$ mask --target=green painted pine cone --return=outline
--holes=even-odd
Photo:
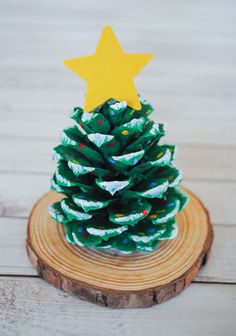
[[[175,216],[186,205],[188,198],[184,192],[177,188],[182,179],[182,172],[172,165],[176,150],[175,146],[171,145],[159,144],[159,140],[166,134],[166,128],[164,124],[157,124],[148,118],[153,109],[145,100],[141,100],[142,110],[133,110],[124,102],[109,100],[91,113],[84,113],[81,108],[74,108],[71,118],[75,120],[76,125],[63,131],[60,145],[54,149],[54,157],[57,161],[57,168],[51,182],[51,188],[57,192],[64,194],[65,198],[49,207],[49,212],[54,220],[65,226],[66,238],[69,243],[101,249],[113,248],[124,253],[128,253],[138,250],[149,252],[156,249],[160,241],[174,238],[178,231]]]

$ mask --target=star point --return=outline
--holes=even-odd
[[[134,109],[139,110],[141,106],[136,88],[134,84],[133,79],[150,60],[155,55],[151,54],[128,54],[124,52],[113,31],[110,26],[106,26],[103,30],[94,55],[71,59],[63,62],[68,68],[76,73],[83,79],[87,81],[87,91],[85,99],[84,112],[90,112],[110,98],[116,99],[117,101],[121,101],[125,100],[130,107]]]

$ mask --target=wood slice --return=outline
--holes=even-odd
[[[116,308],[125,308],[148,307],[162,302],[180,293],[195,277],[201,265],[205,264],[213,241],[213,231],[207,211],[201,202],[192,192],[185,190],[190,197],[190,201],[185,210],[178,214],[177,219],[179,232],[176,238],[162,243],[153,253],[136,253],[129,255],[119,255],[93,249],[71,245],[65,241],[63,226],[53,221],[48,213],[48,206],[62,197],[58,194],[51,191],[45,195],[37,202],[32,211],[29,219],[26,244],[29,257],[34,267],[36,267],[39,275],[43,279],[66,292],[74,294],[80,298],[101,305]]]

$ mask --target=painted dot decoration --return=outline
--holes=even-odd
[[[122,243],[127,244],[128,243],[128,239],[126,238],[125,237],[122,241]]]
[[[157,214],[153,214],[148,217],[152,219],[153,219],[157,218]]]
[[[98,120],[97,123],[98,125],[102,125],[103,124],[102,120]]]
[[[78,227],[78,232],[81,233],[84,231],[84,228],[81,226]]]
[[[87,233],[83,233],[82,236],[82,238],[87,238],[88,236],[88,234]]]
[[[142,209],[142,213],[144,216],[148,216],[148,212],[145,208],[143,211]]]
[[[126,136],[127,135],[130,133],[126,130],[123,130],[121,133]]]
[[[168,207],[172,207],[176,204],[173,202],[169,202],[165,205]]]
[[[118,213],[114,215],[116,216],[114,217],[120,217],[124,216],[124,214]]]
[[[153,182],[155,181],[149,183],[149,187],[153,187],[157,186],[157,182]]]
[[[111,141],[108,145],[109,147],[113,147],[115,145],[114,141]]]
[[[84,149],[85,145],[84,144],[80,144],[78,145],[80,149]]]
[[[139,237],[140,236],[144,236],[146,234],[143,232],[138,232]]]
[[[157,154],[156,157],[157,158],[159,158],[164,154],[161,152]]]
[[[155,232],[155,229],[154,228],[150,228],[149,227],[148,232],[151,233]]]

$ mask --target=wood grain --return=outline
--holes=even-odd
[[[56,162],[52,160],[52,156],[53,148],[59,144],[59,137],[54,139],[43,139],[24,137],[13,137],[2,137],[0,143],[0,151],[2,156],[2,160],[0,168],[0,173],[16,173],[40,175],[44,174],[49,176],[49,174],[55,172]],[[204,145],[184,144],[177,142],[177,148],[178,152],[175,161],[176,166],[183,170],[185,179],[202,179],[210,181],[213,180],[225,180],[236,181],[235,173],[236,169],[236,160],[232,159],[229,165],[229,158],[236,158],[236,146],[229,147]],[[5,148],[9,148],[6,152]],[[21,160],[23,156],[25,160]],[[63,126],[65,128],[67,123]],[[17,165],[15,164],[17,160]]]
[[[207,212],[200,201],[195,195],[188,191],[190,201],[187,207],[177,217],[179,232],[176,239],[163,243],[157,250],[151,253],[133,254],[127,256],[115,255],[102,251],[70,245],[65,241],[63,226],[53,221],[48,213],[48,206],[52,203],[57,201],[61,196],[51,191],[41,198],[34,207],[29,219],[27,235],[27,247],[29,258],[41,277],[56,287],[97,304],[114,308],[128,308],[147,307],[164,301],[180,293],[196,276],[201,265],[205,264],[212,244],[213,236],[213,229]]]
[[[40,334],[54,336],[103,336],[108,333],[112,336],[129,335],[134,334],[138,336],[143,336],[146,329],[149,336],[154,336],[158,335],[163,336],[171,335],[178,336],[220,335],[235,336],[235,319],[236,301],[235,286],[231,285],[199,284],[191,284],[187,290],[173,300],[168,301],[164,304],[147,309],[110,310],[101,308],[57,290],[40,279],[24,278],[4,278],[0,279],[0,328],[2,336],[32,336]]]
[[[50,188],[50,178],[49,174],[43,175],[12,172],[7,172],[0,175],[0,183],[1,187],[0,192],[0,216],[11,217],[27,217],[33,205],[41,195]],[[202,181],[194,180],[184,181],[185,185],[194,192],[199,195],[205,205],[210,211],[212,222],[215,224],[227,224],[234,225],[236,224],[234,207],[236,200],[236,184],[233,182],[222,180],[209,180],[207,179]]]
[[[180,142],[184,144],[194,143],[200,145],[210,144],[212,146],[218,144],[230,147],[236,140],[235,130],[236,124],[235,118],[233,114],[236,101],[231,102],[232,106],[232,112],[227,111],[227,118],[222,116],[222,109],[224,109],[224,101],[201,101],[202,111],[196,110],[196,103],[197,97],[192,97],[188,104],[186,99],[182,100],[178,97],[172,97],[170,101],[169,94],[164,97],[161,95],[157,98],[150,94],[146,93],[147,98],[157,106],[157,112],[153,115],[153,119],[160,122],[166,122],[168,129],[168,135],[163,140],[175,143]],[[14,102],[8,107],[6,101],[1,103],[1,98],[6,99],[7,93],[5,88],[1,90],[0,103],[0,112],[2,115],[0,126],[0,131],[2,135],[8,137],[10,136],[15,137],[43,138],[56,139],[59,135],[60,131],[73,123],[69,120],[68,113],[75,106],[81,105],[84,96],[78,97],[78,92],[84,92],[85,88],[76,87],[75,89],[57,90],[57,96],[64,97],[64,101],[60,104],[60,98],[58,97],[58,101],[57,108],[48,106],[54,103],[53,93],[48,88],[44,95],[41,89],[26,87],[21,93],[19,89],[11,90],[10,96],[14,96],[15,100],[21,104],[22,95],[29,107],[15,107]],[[35,101],[43,101],[47,106],[42,105],[40,109],[34,106]],[[213,128],[213,121],[217,114],[219,122],[214,123]],[[208,113],[208,111],[214,111],[214,113]],[[199,136],[199,130],[201,130],[201,136]],[[8,108],[3,108],[6,104]],[[16,123],[11,123],[13,119]]]
[[[18,218],[2,218],[0,220],[0,274],[7,276],[21,275],[24,276],[36,276],[37,274],[36,269],[31,264],[28,258],[25,247],[25,240],[27,224],[27,220]],[[206,266],[201,268],[195,280],[201,282],[236,283],[236,225],[214,225],[214,243],[212,247],[211,256]]]

